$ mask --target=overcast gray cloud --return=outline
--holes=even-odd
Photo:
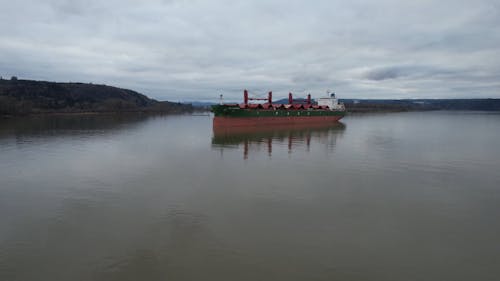
[[[312,1],[160,0],[152,1],[114,0],[20,0],[12,1],[0,0],[0,75],[7,77],[16,75],[22,78],[56,81],[75,81],[100,83],[133,89],[161,100],[187,101],[194,100],[215,100],[221,92],[230,100],[239,100],[244,87],[258,94],[272,89],[276,95],[285,97],[288,90],[300,95],[309,92],[320,96],[329,88],[346,98],[403,98],[500,97],[500,2],[495,0],[457,1],[336,1],[324,0]]]

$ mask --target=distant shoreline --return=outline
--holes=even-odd
[[[390,100],[378,100],[356,99],[340,99],[344,103],[348,111],[353,112],[375,112],[379,111],[384,112],[420,111],[443,110],[456,110],[491,111],[500,111],[500,99],[412,99]]]
[[[178,112],[162,112],[140,111],[119,111],[97,112],[41,112],[26,114],[18,115],[20,114],[14,115],[5,115],[7,114],[0,115],[0,119],[5,119],[21,117],[34,117],[57,116],[88,116],[125,115],[146,115],[150,116],[171,115],[193,114],[198,111],[195,109],[194,111]]]
[[[0,79],[0,116],[47,115],[78,115],[101,114],[138,114],[156,114],[189,113],[196,111],[210,111],[210,104],[204,103],[202,107],[191,104],[185,104],[166,101],[158,101],[134,91],[111,86],[86,83],[67,83],[27,80],[21,80],[13,77],[9,80]],[[356,113],[389,112],[444,110],[467,110],[490,111],[500,111],[500,99],[407,99],[399,100],[339,99],[345,104],[347,112]],[[281,99],[275,102],[280,103]]]

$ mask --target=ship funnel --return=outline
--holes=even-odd
[[[291,91],[289,94],[289,99],[288,97],[289,101],[288,100],[289,104],[293,104],[293,99]]]

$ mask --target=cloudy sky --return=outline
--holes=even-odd
[[[214,0],[158,0],[152,1],[114,0],[0,0],[0,76],[41,80],[91,82],[133,89],[159,100],[188,101],[196,100],[215,101],[221,92],[229,100],[239,100],[245,87],[258,96],[272,89],[276,96],[285,97],[290,90],[300,97],[310,91],[315,96],[324,94],[327,89],[334,90],[342,98],[427,98],[500,97],[500,0],[391,1],[275,0],[262,1]]]

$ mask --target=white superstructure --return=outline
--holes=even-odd
[[[327,97],[322,97],[317,100],[319,106],[327,106],[332,110],[344,110],[345,108],[343,103],[339,103],[337,98],[335,97],[335,93],[328,93],[329,96]]]

